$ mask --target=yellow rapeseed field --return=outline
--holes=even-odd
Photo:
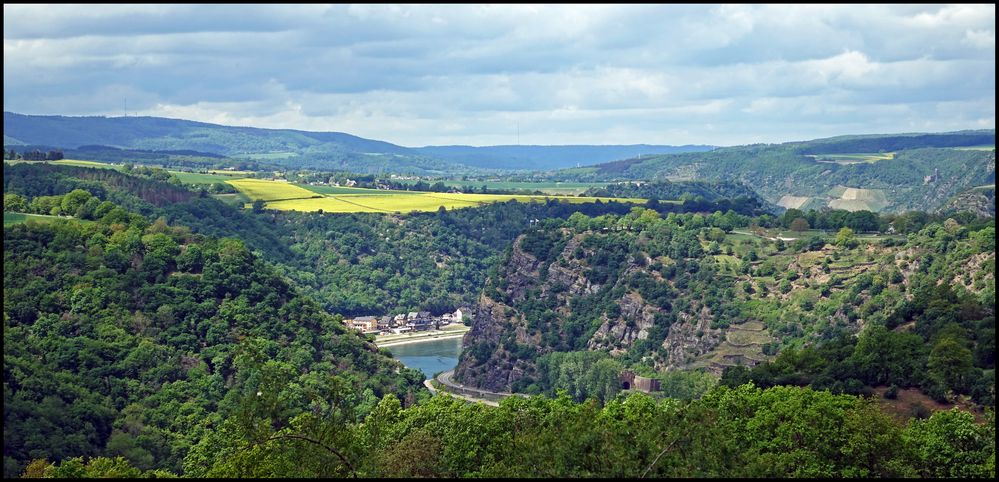
[[[277,200],[298,199],[314,197],[320,197],[320,195],[290,183],[278,181],[273,181],[261,179],[238,179],[225,181],[234,186],[245,195],[251,199],[268,201]]]
[[[267,201],[266,209],[311,212],[349,213],[368,212],[393,213],[426,212],[437,211],[441,206],[449,210],[480,206],[484,204],[514,200],[518,202],[545,202],[549,199],[555,199],[572,203],[594,202],[598,199],[604,202],[612,201],[634,203],[644,203],[645,199],[589,198],[569,196],[554,196],[448,193],[401,191],[375,191],[362,194],[356,189],[348,194],[321,194],[290,183],[257,179],[240,179],[227,181],[251,199]]]

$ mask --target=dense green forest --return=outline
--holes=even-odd
[[[250,394],[242,397],[239,414],[226,420],[221,429],[208,434],[188,452],[183,476],[194,477],[779,477],[995,477],[995,419],[982,424],[967,413],[954,409],[902,424],[880,411],[874,403],[857,397],[795,387],[778,387],[762,390],[747,384],[736,389],[717,387],[698,400],[686,402],[673,399],[657,401],[643,394],[620,397],[605,404],[573,402],[567,394],[559,397],[507,398],[496,408],[442,396],[411,408],[402,408],[394,394],[385,396],[362,422],[353,421],[351,405],[318,404],[314,410],[291,417],[280,413],[282,402],[261,401]],[[24,475],[55,477],[168,477],[164,471],[141,471],[124,458],[75,458],[53,464],[46,461],[33,462]],[[291,385],[277,377],[260,385],[283,392]]]
[[[882,214],[836,210],[769,212],[758,198],[688,197],[681,203],[507,204],[402,216],[281,213],[237,209],[182,185],[161,170],[138,168],[129,172],[50,165],[4,164],[4,211],[55,215],[44,222],[26,221],[4,228],[4,344],[5,476],[376,477],[446,476],[655,477],[791,476],[994,477],[994,221],[969,214]],[[474,323],[459,371],[468,383],[545,395],[507,398],[496,408],[441,396],[429,397],[418,371],[405,369],[367,339],[343,328],[339,315],[376,314],[418,309],[442,311],[473,305]],[[891,415],[870,395],[875,387],[922,393],[977,410]],[[653,395],[622,392],[618,376],[624,368],[662,380],[662,391]]]
[[[106,215],[90,223],[73,220],[12,225],[4,229],[4,306],[5,476],[16,476],[30,459],[59,460],[73,456],[123,455],[139,468],[179,471],[190,448],[238,407],[236,400],[260,374],[240,368],[262,362],[262,368],[278,370],[286,381],[294,379],[298,392],[287,395],[289,413],[306,411],[311,399],[339,382],[372,407],[379,397],[392,392],[411,404],[425,394],[419,374],[380,354],[374,345],[347,329],[312,300],[291,287],[268,263],[253,255],[239,239],[204,237],[158,220],[152,223],[115,205]],[[82,195],[75,201],[85,204],[92,198]]]

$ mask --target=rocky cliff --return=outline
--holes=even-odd
[[[616,357],[634,356],[633,350],[639,343],[644,361],[658,369],[680,368],[721,342],[720,330],[710,328],[715,314],[701,300],[675,302],[688,295],[677,290],[675,277],[682,278],[685,286],[691,268],[686,263],[662,257],[654,258],[640,251],[615,259],[612,248],[595,242],[617,237],[632,245],[646,240],[633,233],[574,233],[564,229],[558,232],[547,259],[524,250],[524,236],[518,238],[485,289],[476,308],[472,328],[463,341],[464,349],[454,377],[463,383],[494,391],[509,391],[518,380],[533,371],[535,357],[554,351],[604,350]],[[670,290],[673,296],[660,296],[655,300],[647,300],[641,293],[656,291],[651,286]],[[666,269],[669,264],[674,268],[679,264],[684,270]]]

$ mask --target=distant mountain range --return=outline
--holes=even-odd
[[[4,146],[44,146],[75,150],[87,145],[90,152],[102,152],[94,145],[139,151],[194,151],[208,154],[270,162],[290,167],[337,169],[366,173],[391,172],[425,174],[455,174],[477,170],[548,170],[588,165],[645,155],[686,152],[701,152],[711,150],[713,146],[615,145],[526,146],[433,146],[412,148],[337,132],[314,132],[286,129],[270,129],[226,126],[185,120],[153,117],[80,117],[28,115],[4,112]]]
[[[467,146],[429,146],[414,149],[429,156],[471,166],[486,168],[501,165],[511,169],[540,170],[556,169],[590,165],[617,160],[652,155],[691,152],[705,152],[716,148],[708,145],[687,145],[679,146],[637,144],[639,145],[563,145],[555,146],[533,145],[508,145],[479,147]]]

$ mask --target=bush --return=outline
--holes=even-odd
[[[898,394],[898,388],[897,386],[893,384],[888,389],[884,394],[884,398],[893,400],[897,398]]]

